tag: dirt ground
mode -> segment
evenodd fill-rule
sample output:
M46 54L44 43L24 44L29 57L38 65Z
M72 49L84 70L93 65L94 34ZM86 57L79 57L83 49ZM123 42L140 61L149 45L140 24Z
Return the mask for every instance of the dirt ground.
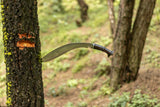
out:
M75 106L79 102L83 101L87 102L88 107L107 107L108 103L110 102L109 97L110 99L110 95L101 96L94 99L90 97L93 97L91 96L85 96L85 98L80 98L79 96L81 91L84 86L84 84L78 84L78 86L74 88L70 88L66 93L65 95L61 95L56 97L46 94L48 93L50 88L54 86L56 88L55 89L62 85L62 84L66 83L67 80L72 78L81 79L86 79L93 78L96 74L97 73L93 72L97 65L106 55L104 54L94 54L90 59L92 63L92 66L85 67L81 72L74 74L72 73L70 69L66 72L62 72L58 73L52 81L49 82L52 83L47 85L44 90L45 94L45 98L47 102L45 107L52 107L50 106L57 107L65 107L63 106L67 104L67 102L72 102ZM158 39L158 35L153 36L155 37L149 36L153 34L151 33L150 33L147 39L143 55L141 66L138 77L136 81L131 83L125 84L116 92L114 93L121 94L124 92L130 92L132 97L136 89L140 89L142 94L149 94L149 95L157 98L160 99L160 69L159 69L148 62L147 64L147 59L153 49L156 52L160 52L160 49L158 45L159 43ZM102 86L107 77L102 76L92 85L93 89L89 90L89 93L96 93L97 90ZM105 31L103 26L101 30L103 34L101 35L105 35ZM75 31L80 33L82 29L83 32L83 27ZM44 75L50 72L53 72L47 70ZM112 46L110 44L109 48L111 49ZM160 64L160 61L157 61L158 64ZM107 60L109 60L108 57Z
M160 99L160 72L159 74L160 70L158 69L145 69L141 68L137 80L128 84L123 85L116 93L130 92L131 94L132 95L133 95L135 90L138 89L140 89L143 94L148 94L157 98ZM63 106L67 104L67 102L71 102L74 104L76 104L81 101L85 101L88 102L88 106L86 107L94 107L92 106L99 107L107 107L108 103L110 102L109 97L108 95L99 97L91 101L89 101L88 95L87 97L83 99L79 97L79 95L82 89L83 85L79 85L75 88L71 89L67 91L67 94L61 96L53 97L51 95L47 95L48 92L51 86L52 88L53 84L50 84L49 86L48 84L44 91L45 94L45 98L47 101L46 107L51 107L51 105L54 105L56 107L65 107ZM82 71L79 73L73 75L69 70L66 72L57 74L54 80L49 83L54 83L52 82L56 81L55 87L58 87L64 83L66 83L67 79L74 77L74 78L81 79L86 79L94 76L95 74L95 73L91 71L95 70L91 67L92 68L86 68ZM93 89L89 91L94 92L100 88L103 83L106 79L106 77L101 76L94 84L94 89ZM102 57L100 54L99 57ZM44 71L47 72L49 71ZM98 58L98 55L97 56Z

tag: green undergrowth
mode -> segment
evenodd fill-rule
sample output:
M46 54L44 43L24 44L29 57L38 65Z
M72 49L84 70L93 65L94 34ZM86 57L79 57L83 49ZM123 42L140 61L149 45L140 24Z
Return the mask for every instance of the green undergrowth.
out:
M73 66L72 71L74 73L76 73L80 71L85 67L87 66L89 62L88 61L89 59L87 55L86 57L82 58L76 62L75 66Z
M111 64L105 59L107 58L103 58L100 63L99 63L94 71L98 73L97 74L98 77L103 75L104 74L109 74L110 72L110 68Z
M134 93L133 97L131 99L130 94L131 93L124 93L121 95L116 97L110 98L112 101L109 105L108 107L159 107L160 105L160 101L158 99L150 97L150 96L146 94L142 94L141 91L142 90L136 90Z

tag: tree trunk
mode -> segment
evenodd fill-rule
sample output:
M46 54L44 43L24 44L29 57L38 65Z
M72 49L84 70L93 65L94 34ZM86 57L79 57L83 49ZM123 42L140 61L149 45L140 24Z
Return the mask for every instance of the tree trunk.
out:
M81 18L82 22L85 22L88 18L88 6L85 2L84 0L77 0L80 7L81 14Z
M114 54L112 62L112 66L111 79L111 86L112 88L116 87L117 89L117 86L125 80L125 76L126 72L125 74L126 59L127 61L126 57L127 45L126 47L127 43L127 38L130 34L131 27L132 21L132 17L134 5L135 0L121 0L120 5L119 18L117 28L115 33L113 45L114 45Z
M2 18L3 30L4 50L5 56L6 70L7 100L7 104L8 106L19 107L43 107L44 105L43 83L42 80L42 72L41 65L42 67L41 58L40 42L39 35L39 28L37 10L37 0L13 0L9 1L5 0L2 0L2 7L1 5L2 11Z
M116 26L115 22L115 18L114 7L113 2L114 4L114 0L107 0L108 2L108 6L109 18L111 31L111 32L114 37L113 33L114 35L115 29L115 24Z
M131 36L130 38L131 42L128 48L129 57L128 58L128 66L130 73L130 77L133 81L134 80L137 78L138 71L140 67L141 60L144 46L148 30L151 20L155 6L156 2L156 0L141 0L140 3L136 18L136 20L135 20Z
M135 0L129 0L131 1L125 0L121 0L120 6L120 10L119 15L120 15L115 35L114 46L114 56L112 62L111 82L111 86L113 89L117 89L119 87L117 86L124 83L122 82L128 82L136 80L138 72L140 65L143 49L146 38L147 33L148 29L151 19L155 5L156 0L141 0L140 3L136 18L135 23L134 21L133 29L131 29L132 18L134 3Z

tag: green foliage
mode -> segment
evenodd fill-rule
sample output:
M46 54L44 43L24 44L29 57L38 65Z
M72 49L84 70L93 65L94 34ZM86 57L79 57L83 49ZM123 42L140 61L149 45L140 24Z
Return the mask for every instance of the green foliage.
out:
M102 95L100 90L97 90L91 93L90 94L90 99L93 100L97 99L98 97Z
M72 102L68 102L64 107L75 107L73 103Z
M82 35L75 34L74 35L68 36L68 41L72 43L77 43L82 41L84 39L80 36Z
M79 60L74 66L72 69L72 72L75 73L76 73L82 70L86 65L88 58L89 57L84 57L84 58Z
M87 107L87 103L83 101L78 103L78 107Z
M95 9L97 10L92 10L93 14L90 14L89 19L84 25L87 26L94 28L104 25L104 23L106 23L108 16L108 14L103 14L105 10L106 13L107 9L107 6L105 7L106 6L99 8ZM97 17L97 16L101 16L102 17Z
M70 87L75 87L79 84L85 84L87 82L83 79L78 79L80 80L76 79L71 79L67 81L67 86Z
M112 43L112 39L108 37L102 36L100 38L100 44L104 44L102 45L107 46Z
M97 71L105 71L107 66L111 65L110 64L106 59L107 58L103 58L99 64L98 65L96 69L94 70Z
M113 98L112 102L113 100L113 102L110 103L108 107L159 107L160 105L160 104L157 100L156 98L152 98L149 96L145 94L141 94L141 91L140 90L136 90L132 99L130 99L130 94L128 93L123 93L123 95Z
M52 7L54 12L63 12L64 10L63 6L62 5L62 0L52 0L52 2L51 7Z
M107 36L106 38L105 36L98 34L100 33L98 33L94 34L94 37L92 38L92 42L96 42L98 44L102 45L106 47L112 43L112 38Z
M0 52L1 50L0 59L0 72L1 70L1 64L4 60L3 50L4 52L3 42L2 29L2 18L0 14ZM1 13L1 9L0 7L0 11Z
M88 35L84 35L76 33L72 32L74 33L69 34L62 31L58 32L60 33L58 38L58 42L61 43L68 43L68 42L72 43L76 43L85 41L88 37ZM83 36L83 37L82 38L82 36Z
M88 83L82 88L85 90L90 90L94 89L94 84L98 78L97 77L91 78L85 82Z
M154 66L155 67L159 67L160 69L160 62L159 64L160 60L160 56L158 51L157 53L154 49L153 51L149 49L145 52L148 54L145 58L145 61L142 63L147 64L148 64L152 66L153 67Z
M4 58L3 53L2 55L3 51L3 43L1 37L0 38L0 49L2 53L1 52L0 57L0 65L1 67L1 62L5 61L4 60Z
M53 96L54 97L58 96L54 87L53 87L49 89L49 94Z
M67 81L67 86L70 87L76 87L78 84L78 80L76 79L72 79Z
M73 67L72 72L75 73L76 73L82 70L85 65L86 64L80 63L77 64L77 65Z
M103 85L100 89L102 95L110 95L112 91L112 89L108 86L110 85Z
M131 94L127 93L123 93L123 95L116 97L114 97L112 101L114 101L110 103L108 107L127 107L127 105L130 99L130 96L129 95Z
M83 99L84 97L85 99L85 97L88 93L88 91L86 90L82 90L79 95L81 99L82 98Z
M65 8L64 7L65 11L70 12L72 12L76 10L78 11L79 7L76 5L78 5L76 0L67 0L64 2L62 2L62 4Z
M103 58L96 68L95 71L95 72L99 72L97 74L98 77L103 75L104 74L109 74L107 73L111 71L109 71L110 63L105 59L107 58Z
M54 60L52 61L54 62L46 63L45 67L44 65L43 67L50 69L52 69L56 72L62 71L66 71L70 68L70 64L68 63L63 63L56 59Z
M77 81L81 84L85 84L87 81L84 79L80 79Z
M99 97L101 96L110 95L112 92L111 86L110 88L109 86L108 82L109 84L108 80L103 83L104 85L101 86L100 89L97 90L90 93L88 93L91 99L94 100ZM94 85L93 85L95 81L91 83L89 84L91 84L89 89L88 87L88 90L90 90L94 88Z
M0 83L5 82L6 78L5 74L4 76L3 74L0 78Z
M86 49L80 49L76 54L74 57L77 61L78 60L82 58L83 57L88 54L89 51Z
M150 97L150 96L143 94L142 95L140 90L136 90L134 95L131 101L131 104L129 104L129 107L154 107L158 104L155 103L157 103L157 99L153 98Z
M44 0L46 1L42 0L39 0L39 7L43 7L44 8L40 10L42 11L44 9L50 8L51 10L50 9L49 13L53 13L51 14L58 12L63 12L64 10L62 4L62 0ZM48 12L48 11L47 10L47 12Z
M49 95L53 95L51 96L55 97L66 94L67 92L67 88L66 84L62 84L64 85L59 86L57 90L53 87L49 89Z

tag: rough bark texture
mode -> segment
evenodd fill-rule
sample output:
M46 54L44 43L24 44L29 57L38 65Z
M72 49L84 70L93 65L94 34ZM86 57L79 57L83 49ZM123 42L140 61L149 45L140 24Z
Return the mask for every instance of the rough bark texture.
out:
M114 7L113 2L114 4L114 0L107 0L108 2L108 10L109 14L110 26L112 35L115 36L113 35L115 30L115 24L116 26L115 22L115 18Z
M80 7L81 14L81 18L82 22L85 22L88 18L88 6L85 2L84 0L77 0Z
M111 86L112 88L117 87L117 86L120 82L121 84L123 80L125 80L126 73L125 72L126 54L127 48L126 44L127 46L127 36L131 35L130 34L132 20L132 16L134 4L135 0L121 0L120 5L119 18L117 28L115 33L114 44L114 54L112 62L112 66L111 79Z
M156 3L156 0L141 0L140 3L136 18L136 20L135 20L132 32L130 39L131 40L132 40L128 48L129 48L128 51L129 56L128 61L128 67L131 75L130 76L131 79L132 77L134 81L137 77L138 71L140 67L141 60L144 46L148 30L151 20L153 13L154 8Z
M7 105L12 107L43 107L44 105L44 98L43 89L42 74L41 65L42 67L41 58L40 42L39 35L39 29L37 11L37 0L3 0L1 1L2 5L1 4L2 12L2 16L3 32L4 46L5 60L6 66L7 96Z
M148 29L152 16L155 5L156 0L141 0L140 3L137 14L136 19L133 26L133 29L131 29L132 17L134 4L135 0L121 0L120 6L119 19L115 35L114 44L114 56L112 61L112 65L111 80L111 85L113 89L117 89L119 87L117 86L121 84L124 82L128 82L136 80L138 72L140 65L143 49L145 42Z

